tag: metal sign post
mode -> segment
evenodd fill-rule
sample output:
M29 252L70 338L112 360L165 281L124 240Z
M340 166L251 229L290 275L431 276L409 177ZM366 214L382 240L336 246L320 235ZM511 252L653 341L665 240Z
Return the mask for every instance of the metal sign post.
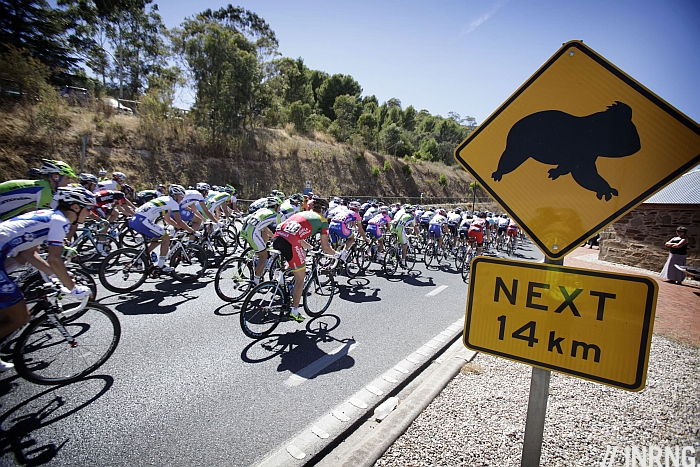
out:
M536 467L540 465L540 461L549 390L551 371L532 366L532 370L528 408L524 437L523 450L521 460L521 467ZM551 260L545 257L545 264L563 265L564 260Z

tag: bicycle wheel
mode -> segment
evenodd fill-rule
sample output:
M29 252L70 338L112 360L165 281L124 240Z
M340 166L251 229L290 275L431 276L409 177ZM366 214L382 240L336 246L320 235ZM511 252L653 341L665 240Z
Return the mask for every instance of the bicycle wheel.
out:
M97 288L95 280L90 274L79 269L69 269L69 274L71 274L74 282L78 285L86 286L91 289L92 295L91 300L95 301L97 297Z
M336 291L336 284L333 275L328 271L317 269L303 289L303 307L307 314L312 317L317 317L324 313L328 309Z
M409 249L406 254L406 268L408 272L412 271L415 267L416 262L416 258L415 253L411 250L410 246Z
M399 260L398 252L395 247L391 247L391 248L387 250L384 257L383 266L384 271L386 275L391 276L395 274L398 266Z
M470 262L473 257L471 254L467 253L463 262L461 270L461 275L464 282L467 283L469 282L470 274Z
M435 244L433 243L429 243L426 247L424 254L424 264L429 268L435 258L436 250L437 249Z
M172 274L175 279L184 283L190 283L195 282L204 275L207 265L207 256L205 251L201 246L194 244L181 244L173 253L170 259L170 266L174 268Z
M227 257L228 248L228 244L225 240L220 232L216 232L218 233L213 234L210 240L213 249L216 255L223 257Z
M349 279L354 279L358 274L361 270L360 261L357 250L351 249L346 259L344 267L346 275Z
M284 292L278 285L277 281L269 281L260 284L253 288L247 296L243 304L240 315L240 323L244 334L253 339L260 339L270 334L277 326L283 317L287 315L289 310L289 305L285 299Z
M506 251L507 255L512 256L514 252L513 243L510 239L507 242Z
M44 315L29 324L16 343L14 351L14 363L18 374L33 383L46 385L68 383L76 381L95 371L112 355L120 340L121 328L118 318L111 310L100 304L89 302L79 314L57 315L58 327L51 323L49 314ZM64 335L64 330L75 341L69 342Z
M145 250L141 250L129 248L125 248L116 250L105 257L100 267L99 276L100 281L104 287L113 292L126 292L134 290L145 282L150 266L150 261Z
M119 236L119 240L121 244L125 247L132 248L136 248L140 247L143 243L143 236L133 230L127 226L124 230L122 230Z
M119 242L111 236L103 234L97 234L91 237L83 237L75 247L78 253L76 257L78 264L86 270L93 273L98 272L102 261L108 254L119 248Z
M219 268L216 273L214 281L216 294L223 300L229 302L236 302L244 298L252 287L254 270L253 263L241 257L234 257L224 262Z
M370 244L367 244L358 250L358 262L361 272L365 272L369 267L373 259L373 254L377 247Z
M444 255L442 248L438 247L436 247L434 251L434 259L436 260L437 264L440 264L443 258L443 253Z
M462 246L459 246L455 254L455 268L461 270L465 257L465 252Z

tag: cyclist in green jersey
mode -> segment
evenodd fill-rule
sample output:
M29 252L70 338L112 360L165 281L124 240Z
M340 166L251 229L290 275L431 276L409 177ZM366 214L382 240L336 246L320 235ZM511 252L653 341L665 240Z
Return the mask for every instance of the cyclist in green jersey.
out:
M267 200L267 207L259 209L254 213L246 217L246 220L242 230L243 237L257 254L258 258L258 262L255 269L254 282L257 285L260 281L268 255L266 248L267 241L275 234L270 227L281 222L280 209L281 201L275 197L269 197Z
M0 220L5 220L23 213L40 209L46 209L56 207L52 204L54 194L58 188L67 186L69 177L76 178L76 174L69 165L61 161L42 159L42 164L39 170L41 174L41 180L12 180L0 184Z

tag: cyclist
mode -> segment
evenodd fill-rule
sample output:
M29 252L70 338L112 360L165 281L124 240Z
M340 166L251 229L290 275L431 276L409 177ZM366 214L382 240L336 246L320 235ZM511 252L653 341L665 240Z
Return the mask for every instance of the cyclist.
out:
M137 206L140 206L160 196L156 190L143 190L136 193L135 202L133 203Z
M469 228L468 234L470 242L472 241L476 241L477 247L476 255L481 255L483 249L484 235L486 235L487 241L490 241L490 237L491 233L488 225L486 212L480 212L472 222Z
M285 221L279 224L274 235L273 247L281 252L284 257L288 262L290 268L293 272L295 280L292 295L292 305L290 317L298 322L302 322L305 318L298 310L301 299L305 277L306 261L305 250L311 248L310 244L306 242L306 239L320 233L321 246L323 251L331 256L337 254L330 245L328 239L328 220L322 215L328 208L328 201L319 197L314 197L311 211L305 211L295 214Z
M427 207L418 220L421 231L427 234L429 227L430 220L435 216L436 212L436 207Z
M280 207L281 221L285 220L301 210L301 205L303 201L303 195L297 193L292 195L286 200L282 203Z
M231 195L224 191L215 191L211 190L205 200L205 203L208 209L214 216L213 218L209 218L204 212L200 205L195 205L200 214L207 219L210 219L214 221L220 221L222 212L224 216L227 220L230 216L230 211L226 205L231 200Z
M99 178L98 179L98 183L107 180L106 177L107 171L104 169L100 169L98 173Z
M183 222L190 223L194 231L198 231L204 219L203 215L212 220L215 216L208 209L205 202L205 198L208 194L209 189L209 185L200 181L196 186L196 190L186 190L185 195L179 204L180 208L180 216ZM204 215L199 213L200 209Z
M57 206L55 210L39 210L14 217L0 224L0 340L26 323L30 316L21 290L7 275L7 269L18 264L29 263L47 275L55 275L75 298L82 299L90 295L90 289L85 286L76 285L68 274L62 257L64 237L70 226L84 221L94 201L94 196L82 187L59 187L55 196ZM37 247L42 244L48 245L48 262L38 255ZM0 361L0 372L9 369L14 365Z
M369 222L372 219L380 212L376 203L374 202L368 206L365 210L364 214L362 216L362 225L365 230L367 230ZM388 211L388 205L387 208Z
M454 252L457 245L458 232L458 228L462 220L462 211L460 207L458 207L453 210L447 213L447 224L449 229L452 234L453 238L453 243L451 246Z
M433 239L437 239L438 248L442 248L442 243L443 237L442 235L443 231L447 230L447 222L448 222L446 209L439 208L436 213L430 221L429 226L428 234L428 238Z
M155 191L156 197L160 197L165 195L167 192L165 184L161 183L159 184L158 184L156 189Z
M224 187L224 191L230 196L227 207L230 211L235 212L240 214L240 211L237 205L237 199L236 195L237 191L232 185L228 184Z
M169 189L169 195L156 198L139 207L129 221L129 227L141 234L149 241L156 240L149 247L149 252L153 250L158 243L160 243L160 254L156 265L163 273L173 272L173 267L165 267L164 265L170 242L170 237L164 228L155 222L162 212L166 223L178 228L183 229L197 236L194 230L182 221L179 212L179 204L187 193L182 185L171 185Z
M121 184L125 183L127 176L122 172L112 172L112 179L107 181L99 182L96 189L99 190L105 189L108 190L119 191L121 188Z
M510 223L510 219L509 219L507 214L502 213L497 220L498 229L497 232L497 239L501 239L505 240L506 232L507 228Z
M378 213L368 221L366 233L373 238L378 239L377 260L381 261L383 259L384 243L383 228L392 221L388 214L389 206L383 205L378 209Z
M399 218L394 217L391 229L397 236L397 242L401 247L401 259L400 264L402 268L406 269L406 256L408 248L408 242L407 229L410 229L414 234L416 233L415 218L413 211L413 206L407 205L404 210L404 214Z
M352 229L355 227L366 242L369 242L361 223L361 218L358 212L361 204L357 201L351 201L346 209L339 212L333 217L330 223L329 229L331 237L331 241L334 243L338 242L341 238L346 240L344 247L340 255L342 261L346 260L350 249L355 241L355 236Z
M473 217L468 211L467 213L463 218L458 228L459 239L461 244L463 245L469 241L469 237L468 233Z
M12 180L0 184L0 220L5 220L23 213L40 209L47 209L56 205L52 197L59 187L64 187L68 185L68 177L76 178L76 174L70 166L63 161L43 159L40 169L41 175L41 180Z
M280 207L281 203L278 197L267 197L267 207L258 210L247 217L242 228L242 232L243 237L251 247L258 257L258 261L255 269L254 280L256 286L260 281L268 256L266 245L269 239L273 237L274 233L270 226L281 223Z
M514 251L517 246L518 231L519 229L516 222L512 219L510 219L509 224L507 228L507 233L508 239L511 243L512 241L513 249Z

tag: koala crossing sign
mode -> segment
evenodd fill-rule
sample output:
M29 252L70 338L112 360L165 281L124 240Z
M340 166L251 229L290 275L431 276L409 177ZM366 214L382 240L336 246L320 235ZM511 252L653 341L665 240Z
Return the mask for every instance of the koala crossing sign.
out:
M700 126L691 120L579 41L567 43L455 150L455 158L519 224L550 259L559 259L700 162Z

